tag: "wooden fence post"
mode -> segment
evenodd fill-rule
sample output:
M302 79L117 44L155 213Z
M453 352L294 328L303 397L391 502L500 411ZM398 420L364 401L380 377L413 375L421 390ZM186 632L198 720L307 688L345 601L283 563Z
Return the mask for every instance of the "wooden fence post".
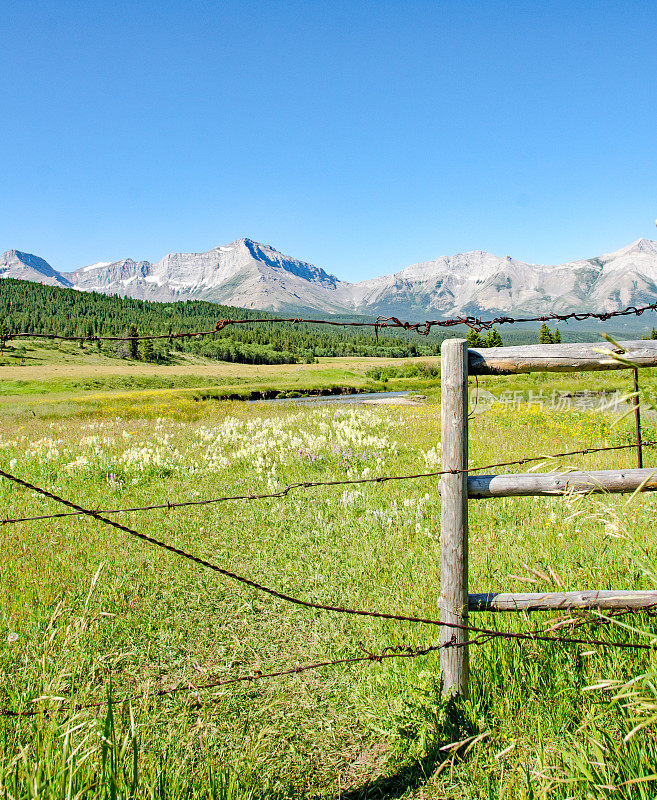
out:
M468 625L468 508L467 473L443 475L441 479L441 621L462 625ZM442 470L468 468L468 352L466 339L447 339L441 345L441 420ZM460 647L448 647L441 650L441 670L444 694L468 695L468 644ZM469 641L467 631L444 627L441 631L441 643L452 641L460 643Z

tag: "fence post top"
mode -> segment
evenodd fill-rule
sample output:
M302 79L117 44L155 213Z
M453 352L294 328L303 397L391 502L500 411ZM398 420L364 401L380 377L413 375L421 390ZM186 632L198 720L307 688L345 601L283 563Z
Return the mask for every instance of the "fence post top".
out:
M441 345L441 349L448 348L456 347L460 347L464 344L467 345L467 339L463 338L450 338L443 341Z

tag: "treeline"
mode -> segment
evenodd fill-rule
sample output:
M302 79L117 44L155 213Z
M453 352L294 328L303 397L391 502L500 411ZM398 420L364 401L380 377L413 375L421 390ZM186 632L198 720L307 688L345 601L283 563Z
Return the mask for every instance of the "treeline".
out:
M260 319L277 315L199 301L185 301L162 303L80 291L13 279L0 279L0 330L9 333L23 332L81 337L124 336L179 333L213 329L221 318ZM153 342L97 342L92 345L106 355L150 361L169 361L179 351L223 361L260 364L311 362L317 357L336 356L375 356L399 358L437 354L442 336L419 337L415 334L381 330L378 341L370 329L348 328L306 324L275 323L270 325L255 323L226 328L215 335L206 337L157 340Z
M429 336L392 329L380 329L378 339L371 328L340 327L303 323L256 323L257 319L280 316L272 313L219 305L203 301L154 302L48 286L32 282L13 279L0 279L0 331L54 334L74 337L117 336L179 333L214 329L217 320L224 318L249 319L255 322L227 328L212 336L155 341L151 343L93 343L103 354L114 357L166 362L175 359L176 353L183 352L223 361L260 364L311 362L320 357L351 356L399 358L438 355L442 341L447 337L467 336L470 347L485 347L562 341L558 327L552 330L545 324L538 328L526 325L504 326L503 337L497 329L479 334L463 326L433 329ZM566 341L591 341L599 338L600 330L586 330L573 325L565 333ZM371 317L350 316L343 321L374 321ZM333 322L341 317L330 316Z

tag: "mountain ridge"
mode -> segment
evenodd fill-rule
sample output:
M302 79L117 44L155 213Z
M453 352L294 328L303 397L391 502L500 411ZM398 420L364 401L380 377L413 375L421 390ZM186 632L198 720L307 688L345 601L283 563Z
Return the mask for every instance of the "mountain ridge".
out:
M394 273L354 283L343 280L314 265L284 254L272 247L245 237L200 253L169 253L155 263L128 259L111 262L97 262L69 272L57 272L43 258L15 249L0 256L0 275L83 290L158 301L197 299L252 309L289 313L356 314L396 316L453 316L461 314L538 313L581 311L615 311L628 306L657 301L657 242L643 238L617 250L599 256L552 265L535 264L476 250L412 264Z

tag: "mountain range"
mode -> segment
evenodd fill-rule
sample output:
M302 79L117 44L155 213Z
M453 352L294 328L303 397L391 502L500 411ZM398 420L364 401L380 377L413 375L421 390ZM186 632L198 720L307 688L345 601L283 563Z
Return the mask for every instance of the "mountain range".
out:
M478 250L411 265L394 274L355 283L344 281L318 267L282 254L273 247L244 238L202 253L170 253L156 263L129 259L113 262L99 262L68 272L57 272L43 258L13 249L0 256L0 278L15 278L82 290L157 301L199 299L239 307L292 313L357 314L426 318L438 316L586 311L609 311L657 301L657 242L642 238L619 250L588 259L581 259L557 265L536 265Z

